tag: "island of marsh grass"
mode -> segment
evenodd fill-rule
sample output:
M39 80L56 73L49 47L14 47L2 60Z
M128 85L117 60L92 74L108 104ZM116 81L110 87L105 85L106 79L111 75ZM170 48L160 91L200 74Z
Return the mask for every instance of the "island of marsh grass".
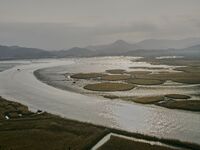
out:
M103 91L107 92L118 91L127 91L133 89L135 86L133 84L123 83L116 83L106 82L102 82L104 83L89 84L85 86L84 85L84 89L85 89L93 91Z
M190 98L190 96L177 94L167 94L169 95L159 96L147 96L143 97L125 96L107 95L103 95L104 98L112 99L119 99L127 101L131 101L136 103L147 104L154 104L163 107L174 109L178 109L194 111L200 111L200 100L185 100L186 99ZM166 100L165 97L170 98L173 100ZM178 101L174 100L177 99L184 99L184 100Z
M156 79L152 79L138 78L134 78L136 79L131 79L126 82L139 85L159 85L164 83L166 81Z
M191 97L187 95L177 94L168 94L166 95L165 96L165 97L175 99L189 99Z
M114 95L113 95L103 95L104 98L113 99L117 99L121 97Z
M123 96L109 95L105 95L102 97L110 99L121 99L126 101L130 101L143 104L154 104L156 103L164 100L164 96L149 96L141 97L127 96Z
M156 103L164 100L164 97L162 96L145 96L147 97L142 97L132 98L128 98L127 97L127 100L129 100L133 101L137 103L146 104L155 104ZM121 99L126 99L125 97Z
M169 80L176 82L190 84L200 84L200 73L193 73L177 72L178 73L172 72L170 72L168 73L151 74L145 75L140 75L140 78L147 79L160 80L164 81Z
M123 69L111 69L109 70L104 71L111 74L123 74L127 71Z
M196 73L200 73L200 66L196 67L192 66L189 66L185 67L180 67L173 69L175 70L185 72L194 73L198 72Z
M171 80L175 82L183 83L188 84L200 84L200 60L186 59L185 58L179 59L158 59L160 60L153 58L144 58L142 59L137 61L145 61L150 63L154 65L164 65L179 66L184 66L173 69L177 71L183 71L181 72L176 72L178 73L173 72L156 74L149 74L146 76L143 75L143 76L139 78L159 79L164 80Z
M157 103L157 105L168 108L173 109L180 109L185 110L196 111L200 111L200 100L184 100L180 101L171 100L167 101L163 101L162 103Z
M79 73L71 75L71 78L82 79L89 79L101 77L105 75L106 74L98 73Z
M134 66L132 67L128 67L131 69L146 69L155 70L164 69L161 67L142 67L138 66Z
M0 117L0 149L5 150L42 150L46 149L51 150L63 150L67 149L74 150L86 150L90 149L100 140L106 135L110 133L114 133L136 138L148 140L158 142L162 142L169 145L178 146L181 148L200 149L200 145L193 143L183 142L176 140L159 138L142 134L136 133L132 133L111 128L108 128L100 126L62 118L45 112L41 113L34 113L29 111L22 116L14 117L10 117L10 119L5 119L5 113L13 110L13 107L3 108L10 105L14 106L17 110L21 110L21 107L23 107L22 111L27 112L27 107L21 104L14 102L8 101L0 97Z
M186 58L178 59L162 59L148 58L144 58L137 61L143 61L151 63L153 65L163 65L178 66L190 66L199 67L200 65L200 61L196 59L184 59Z
M149 143L135 141L119 137L115 136L111 136L111 138L106 143L101 146L98 150L176 150L178 149L167 147L166 147L158 145L153 145Z
M103 80L112 81L118 81L130 79L130 75L106 75L100 78Z

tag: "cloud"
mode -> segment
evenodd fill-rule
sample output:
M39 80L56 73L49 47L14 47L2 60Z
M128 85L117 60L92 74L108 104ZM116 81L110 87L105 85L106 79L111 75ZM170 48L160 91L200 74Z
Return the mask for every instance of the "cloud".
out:
M194 36L196 37L200 36L200 32L199 27L200 23L198 19L194 19L197 17L193 17L193 19L185 17L178 17L178 19L174 19L168 18L163 21L159 20L158 22L148 21L137 21L129 23L124 24L120 23L114 24L104 24L84 25L73 23L0 23L0 44L12 45L16 45L41 48L52 50L57 49L63 49L70 48L74 46L78 46L83 47L88 45L92 45L112 42L115 40L121 39L126 40L131 42L138 41L149 38L165 38L174 39L190 37Z

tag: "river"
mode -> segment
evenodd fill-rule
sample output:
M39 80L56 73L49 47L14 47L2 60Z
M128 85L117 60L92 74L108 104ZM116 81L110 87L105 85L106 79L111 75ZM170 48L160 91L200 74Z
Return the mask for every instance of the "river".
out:
M35 110L39 109L47 111L51 113L60 115L64 117L77 120L116 128L128 131L141 133L167 138L178 139L183 141L194 142L200 144L200 113L196 112L177 110L173 110L152 105L144 105L128 102L118 100L114 101L91 95L85 95L64 90L59 89L48 85L36 79L32 72L38 69L59 66L72 66L82 59L59 59L61 60L50 59L46 60L38 60L18 65L10 69L0 72L0 95L8 99L23 103L28 106L31 110ZM87 59L83 59L81 63L85 61L87 62ZM121 65L125 65L122 62ZM119 67L118 63L117 67Z

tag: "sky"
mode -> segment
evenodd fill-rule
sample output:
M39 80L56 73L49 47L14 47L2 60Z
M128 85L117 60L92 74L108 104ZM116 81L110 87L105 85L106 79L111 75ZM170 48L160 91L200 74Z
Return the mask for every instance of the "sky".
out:
M194 37L200 37L200 0L0 0L0 45L14 45L39 48L51 50L66 49L76 46L83 47L90 45L106 44L121 39L132 43L147 39L180 39Z

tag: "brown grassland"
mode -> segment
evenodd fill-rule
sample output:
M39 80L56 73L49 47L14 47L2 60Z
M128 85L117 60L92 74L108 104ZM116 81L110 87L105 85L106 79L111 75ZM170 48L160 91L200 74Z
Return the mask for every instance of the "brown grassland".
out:
M117 83L105 82L101 82L103 83L89 84L83 87L85 88L85 89L93 91L103 91L107 92L118 91L127 91L133 89L135 86L133 84L121 83Z
M97 150L179 150L175 148L166 147L158 145L152 145L148 143L141 142L130 140L129 140L122 138L114 136L111 136L110 140L103 145Z

